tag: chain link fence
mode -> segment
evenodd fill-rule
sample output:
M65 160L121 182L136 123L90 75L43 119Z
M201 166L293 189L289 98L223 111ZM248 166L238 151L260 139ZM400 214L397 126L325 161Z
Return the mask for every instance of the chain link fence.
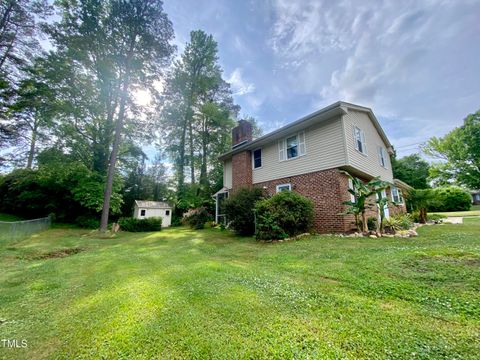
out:
M41 231L48 229L50 227L51 221L50 217L43 218L30 220L9 222L4 222L0 221L0 241L4 241L17 240L27 237L32 234Z

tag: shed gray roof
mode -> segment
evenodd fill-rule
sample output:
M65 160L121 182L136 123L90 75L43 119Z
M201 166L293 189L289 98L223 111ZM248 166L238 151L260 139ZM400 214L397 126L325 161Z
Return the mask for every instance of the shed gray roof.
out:
M169 204L165 202L149 201L139 200L135 200L135 205L142 208L161 208L159 209L168 208L173 208Z

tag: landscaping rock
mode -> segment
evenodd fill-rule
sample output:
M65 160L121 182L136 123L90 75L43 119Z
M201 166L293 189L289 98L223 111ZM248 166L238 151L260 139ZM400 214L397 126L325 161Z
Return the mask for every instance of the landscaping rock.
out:
M368 236L371 238L378 238L377 235L372 235L374 234Z

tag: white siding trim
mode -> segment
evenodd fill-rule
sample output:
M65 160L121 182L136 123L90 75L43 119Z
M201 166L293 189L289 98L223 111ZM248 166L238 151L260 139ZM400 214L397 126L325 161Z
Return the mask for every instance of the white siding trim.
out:
M286 150L285 139L282 139L278 140L278 147L279 157L279 161L284 161L286 157L285 154Z

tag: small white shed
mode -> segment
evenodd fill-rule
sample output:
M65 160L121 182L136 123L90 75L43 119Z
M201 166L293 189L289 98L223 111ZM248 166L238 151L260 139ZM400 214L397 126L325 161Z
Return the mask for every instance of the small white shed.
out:
M163 202L151 201L135 200L134 213L134 218L141 219L155 217L162 217L162 227L169 227L171 224L172 211L172 207L167 203Z

